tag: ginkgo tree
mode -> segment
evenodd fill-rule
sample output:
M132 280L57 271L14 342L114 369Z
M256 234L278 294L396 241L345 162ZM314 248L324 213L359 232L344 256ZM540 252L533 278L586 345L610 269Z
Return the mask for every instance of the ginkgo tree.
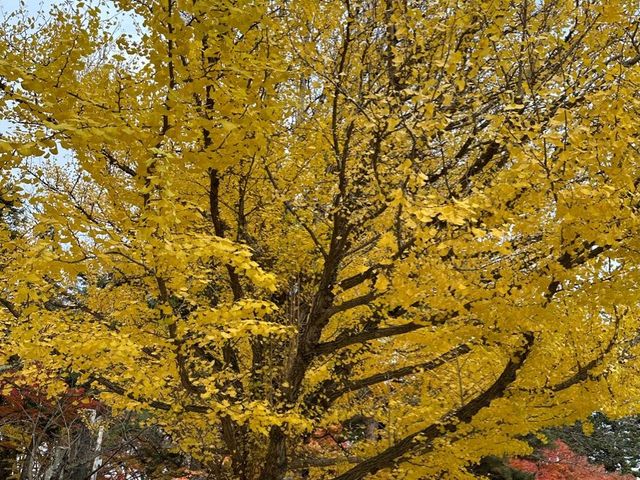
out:
M313 478L474 478L467 469L484 457L527 454L526 434L579 419L598 409L614 417L638 411L638 304L640 143L638 139L640 63L640 2L617 0L540 1L284 0L98 0L62 4L41 17L13 11L0 34L0 163L3 180L19 185L18 200L30 206L20 235L2 235L1 289L2 358L32 384L44 385L52 396L65 390L64 376L72 372L115 412L136 411L171 436L176 448L198 460L212 478L275 480L303 475ZM351 432L338 449L309 449L310 432L339 424ZM116 29L114 12L139 26L137 32ZM354 418L366 419L368 435L355 435Z

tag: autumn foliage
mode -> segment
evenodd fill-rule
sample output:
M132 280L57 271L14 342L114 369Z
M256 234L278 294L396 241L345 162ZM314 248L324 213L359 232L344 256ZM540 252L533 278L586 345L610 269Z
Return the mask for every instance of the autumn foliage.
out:
M634 480L635 476L607 472L602 465L595 465L589 462L587 458L577 454L571 450L567 444L561 441L556 441L553 446L542 449L539 453L541 457L538 461L523 459L514 459L509 462L511 466L519 470L535 474L535 478L541 480Z
M65 376L71 375L118 418L134 415L157 434L167 448L215 480L357 479L474 478L470 471L483 457L514 457L527 451L526 434L583 419L597 409L617 418L640 411L640 313L640 24L638 0L431 0L90 0L63 2L38 16L21 9L8 13L0 33L0 365L5 376L20 371L19 389L37 384L51 399L66 393ZM343 424L342 440L327 442L319 429ZM57 458L35 438L33 451ZM345 425L366 417L369 426Z
M87 396L83 388L69 388L57 398L52 398L42 391L35 387L8 388L4 386L3 393L0 397L0 424L26 421L35 425L40 418L46 424L47 428L52 428L66 424L71 424L82 410L98 410L100 406L99 402ZM51 417L55 417L53 423Z

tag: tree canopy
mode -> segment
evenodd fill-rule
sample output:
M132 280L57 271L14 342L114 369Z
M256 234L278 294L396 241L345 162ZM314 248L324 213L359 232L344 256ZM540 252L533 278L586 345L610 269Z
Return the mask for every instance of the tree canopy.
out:
M137 411L172 438L177 448L199 461L212 478L275 480L293 476L355 480L365 478L475 478L467 469L484 457L527 454L526 433L573 422L599 409L613 418L638 411L638 292L640 257L639 214L640 2L623 0L464 1L362 0L291 1L275 0L99 0L62 4L41 17L13 11L0 32L0 176L10 190L1 189L0 206L24 205L24 219L1 222L0 299L1 357L19 383L42 385L51 396L66 391L70 374L115 412ZM335 448L310 448L311 433L320 428L343 436ZM113 19L125 16L139 29L119 30Z

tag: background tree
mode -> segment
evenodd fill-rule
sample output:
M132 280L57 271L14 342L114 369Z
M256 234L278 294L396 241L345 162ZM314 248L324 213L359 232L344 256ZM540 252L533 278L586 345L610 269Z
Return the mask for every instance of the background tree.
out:
M555 428L545 433L550 440L559 439L566 443L573 451L588 458L591 462L603 465L607 471L616 471L628 474L637 474L640 461L640 456L638 440L640 433L639 417L634 416L617 419L610 419L602 413L598 412L590 416L586 422L577 422L573 425Z
M41 21L18 17L0 35L0 113L10 126L0 143L0 160L5 178L19 170L28 182L33 221L2 267L3 357L20 359L24 379L45 384L51 396L66 388L51 372L75 372L117 414L127 411L142 412L184 452L197 459L212 478L281 479L290 474L336 479L453 477L474 478L467 468L484 457L526 454L525 433L583 418L603 405L612 417L637 411L638 197L638 3L633 1L435 2L381 0L309 2L186 0L119 0L109 4L80 2L55 9ZM348 451L309 453L309 434L316 428L350 424L357 415L373 427L367 436L352 432ZM139 35L119 34L109 21L111 10L140 25Z
M552 447L548 447L541 450L541 458L536 462L531 460L517 459L511 461L511 466L535 474L535 479L548 480L568 480L577 478L598 480L599 479L633 480L635 476L607 472L604 466L590 463L587 458L578 454L571 450L567 444L559 440L554 443Z

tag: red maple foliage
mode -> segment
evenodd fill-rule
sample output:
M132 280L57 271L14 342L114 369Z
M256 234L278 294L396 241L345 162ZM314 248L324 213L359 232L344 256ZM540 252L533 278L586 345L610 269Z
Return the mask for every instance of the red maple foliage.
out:
M541 449L542 459L537 461L517 458L510 461L510 466L516 469L530 473L534 473L536 480L635 480L634 476L615 473L607 472L603 466L591 464L586 457L573 452L567 444L561 441L556 441L552 447Z
M19 388L15 387L10 389L0 396L0 417L5 418L13 415L27 417L32 417L46 413L52 414L55 412L63 415L62 421L71 419L77 415L79 410L92 409L98 409L100 406L99 402L85 393L85 389L81 388L68 388L60 397L53 399L47 397L45 393L35 388L23 387Z
M44 390L35 385L25 385L18 374L0 376L0 426L11 425L18 426L26 431L37 432L55 435L59 428L77 429L79 425L80 412L84 410L94 410L99 411L105 407L82 387L69 387L61 394L54 398L49 397ZM0 442L0 449L20 449L21 446L3 438Z

